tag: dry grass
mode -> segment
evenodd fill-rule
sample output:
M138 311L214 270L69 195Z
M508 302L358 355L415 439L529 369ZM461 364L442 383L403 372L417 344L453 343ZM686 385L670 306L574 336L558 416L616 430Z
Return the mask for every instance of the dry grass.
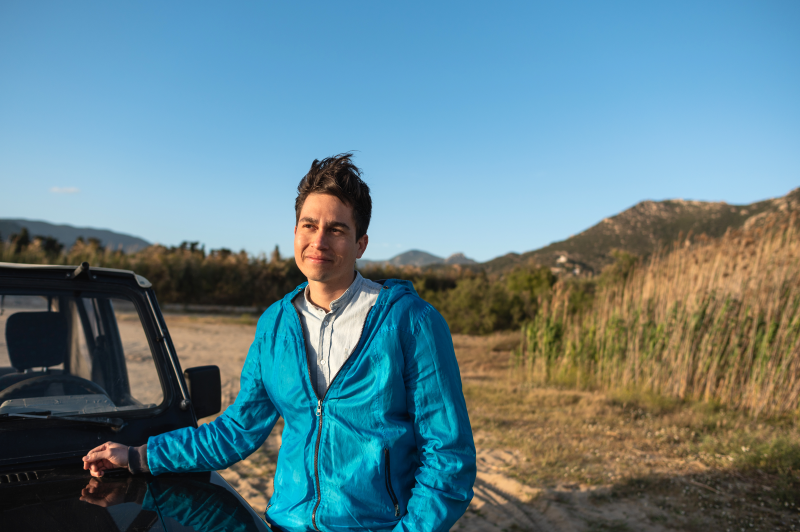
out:
M702 239L659 255L636 269L625 281L610 284L599 291L590 310L570 317L567 311L570 295L567 287L561 286L532 323L526 327L524 347L516 360L528 382L569 384L580 389L638 389L679 398L705 401L748 411L756 415L797 414L800 404L800 241L795 220L781 226L773 224L751 231L730 232L719 240Z
M590 490L593 505L626 499L644 499L653 507L652 522L684 530L725 530L729 527L768 530L800 530L800 431L795 418L787 416L759 420L744 413L701 402L676 399L646 393L620 391L612 394L547 387L533 387L507 376L514 371L509 352L494 351L493 346L508 345L515 338L509 334L484 337L455 336L455 343L464 382L464 388L477 446L512 450L518 458L509 473L527 485L545 489L555 504L568 504L568 490ZM597 523L597 530L625 529L625 521Z

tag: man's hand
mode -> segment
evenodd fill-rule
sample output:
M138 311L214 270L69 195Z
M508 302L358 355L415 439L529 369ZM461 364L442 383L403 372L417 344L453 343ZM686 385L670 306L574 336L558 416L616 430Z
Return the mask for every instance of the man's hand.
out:
M128 447L117 443L107 442L92 450L83 458L84 464L84 470L89 470L92 476L98 477L102 477L105 471L118 468L126 468L128 465Z

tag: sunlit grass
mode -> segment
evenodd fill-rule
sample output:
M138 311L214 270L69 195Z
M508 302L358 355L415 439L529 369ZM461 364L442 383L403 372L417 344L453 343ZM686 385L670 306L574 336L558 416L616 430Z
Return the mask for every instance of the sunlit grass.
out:
M543 301L542 310L523 330L523 343L514 356L517 372L527 383L569 386L579 389L625 390L636 389L657 395L704 401L748 411L756 415L797 414L800 401L800 241L794 219L783 226L768 225L756 231L731 232L717 240L704 239L658 255L636 269L625 279L600 287L589 309L571 315L569 284L558 284L552 300Z
M742 473L756 471L772 475L787 493L800 497L800 431L794 418L787 416L757 419L745 413L698 401L682 400L649 393L626 391L610 395L598 392L573 391L549 387L515 386L506 382L465 383L465 393L475 434L481 445L516 450L521 456L512 473L527 485L554 485L568 483L595 485L611 484L656 475L690 474L709 469Z

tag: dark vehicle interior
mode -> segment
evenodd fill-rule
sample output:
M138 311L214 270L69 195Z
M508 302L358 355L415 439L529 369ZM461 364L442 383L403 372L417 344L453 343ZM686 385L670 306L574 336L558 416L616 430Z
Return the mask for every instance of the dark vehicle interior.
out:
M62 413L78 413L107 412L155 407L163 398L163 392L144 329L133 304L123 298L106 294L52 291L45 293L14 293L0 294L0 325L4 326L5 343L0 343L0 414L45 409Z

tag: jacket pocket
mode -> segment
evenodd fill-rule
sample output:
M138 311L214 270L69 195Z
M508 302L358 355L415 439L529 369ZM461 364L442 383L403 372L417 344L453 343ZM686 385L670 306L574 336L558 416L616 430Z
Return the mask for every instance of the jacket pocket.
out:
M398 500L394 492L391 481L390 457L389 448L384 449L385 465L385 476L386 488L389 495L394 505L395 512L395 516L398 517L400 516L400 512Z

